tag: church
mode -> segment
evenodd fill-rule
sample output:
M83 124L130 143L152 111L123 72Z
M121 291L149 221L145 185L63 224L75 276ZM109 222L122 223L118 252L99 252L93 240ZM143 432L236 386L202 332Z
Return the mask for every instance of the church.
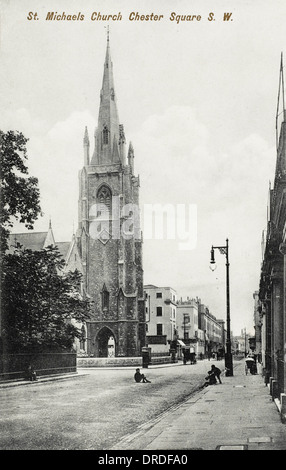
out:
M87 353L96 357L106 357L111 354L117 357L132 357L141 355L141 349L145 344L145 314L143 284L142 251L142 238L138 213L139 201L139 177L134 175L134 151L131 142L127 151L123 124L119 121L113 75L113 65L111 59L108 35L98 118L98 125L94 134L94 148L92 154L87 128L83 140L84 156L84 165L79 174L79 222L76 236L83 268L83 288L93 303L93 316L87 325ZM112 351L109 355L109 345Z
M77 350L93 357L141 357L141 351L145 344L146 332L142 258L142 233L140 229L139 200L139 177L134 175L134 150L131 142L127 148L123 125L119 121L113 75L113 65L111 59L108 34L98 117L98 125L94 134L94 146L92 154L87 127L85 129L83 143L83 166L79 173L78 227L71 242L56 242L50 224L48 232L21 234L10 234L10 248L17 240L26 248L38 250L50 245L57 245L66 263L66 270L78 269L83 274L82 293L90 299L92 307L92 316L86 325L82 325L83 339Z

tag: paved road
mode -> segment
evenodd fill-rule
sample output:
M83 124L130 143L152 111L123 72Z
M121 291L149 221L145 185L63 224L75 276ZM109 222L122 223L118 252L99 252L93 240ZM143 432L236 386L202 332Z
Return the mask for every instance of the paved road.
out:
M0 390L0 449L15 450L57 450L61 449L78 450L109 450L124 436L135 431L139 425L143 424L185 400L191 394L204 382L204 378L210 367L210 361L202 361L195 365L185 365L179 364L171 366L143 369L150 380L151 384L135 383L133 377L134 369L94 369L84 370L88 375L79 375L68 380L43 383L37 383ZM221 362L218 362L221 368L225 365Z

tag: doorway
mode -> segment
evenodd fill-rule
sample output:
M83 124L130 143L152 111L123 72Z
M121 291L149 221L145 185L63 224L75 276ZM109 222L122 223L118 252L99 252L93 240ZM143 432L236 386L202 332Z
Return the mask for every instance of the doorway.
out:
M115 338L113 332L107 327L103 327L99 332L97 336L98 350L98 356L101 357L115 357Z

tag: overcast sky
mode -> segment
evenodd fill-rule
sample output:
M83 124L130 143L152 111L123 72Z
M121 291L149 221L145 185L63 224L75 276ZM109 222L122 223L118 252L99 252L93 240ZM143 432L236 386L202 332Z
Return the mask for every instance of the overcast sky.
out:
M192 250L180 250L178 240L145 239L143 247L144 261L144 283L175 288L179 297L199 297L216 317L226 319L225 257L216 251L217 269L213 273L209 268L211 245L224 245L229 237L231 312L231 328L237 335L245 325L250 333L253 326L253 292L258 289L261 263L261 235L266 226L269 181L273 182L276 158L275 121L281 51L286 49L286 4L284 0L226 0L199 1L79 0L1 0L1 53L0 128L5 131L10 129L22 131L30 140L28 145L30 174L39 178L43 216L35 225L35 231L47 231L50 216L56 241L69 241L77 226L78 172L83 166L83 133L87 125L93 152L93 134L97 121L106 45L106 21L91 21L91 13L122 15L122 21L110 21L110 42L120 122L124 125L127 142L132 141L135 153L135 173L140 175L140 198L144 231L143 211L146 204L196 205L197 209L197 241ZM48 11L69 14L84 14L84 21L45 21ZM130 12L164 15L160 21L129 21ZM172 11L179 15L189 14L201 16L201 21L183 22L169 21ZM29 12L38 13L38 20L27 20ZM231 21L221 21L225 12L232 13ZM214 13L215 21L207 21L210 12Z

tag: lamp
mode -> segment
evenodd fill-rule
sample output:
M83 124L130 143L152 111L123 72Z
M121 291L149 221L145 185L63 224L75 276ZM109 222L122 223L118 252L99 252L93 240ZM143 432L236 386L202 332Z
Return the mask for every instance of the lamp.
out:
M214 255L214 248L212 245L211 254L210 266L209 266L212 271L213 271L217 268Z
M210 268L213 272L216 268L214 254L214 249L218 249L222 255L223 253L226 257L226 312L227 332L226 347L225 360L226 376L233 376L233 365L231 349L230 326L230 316L229 281L229 258L228 256L229 252L229 248L228 239L226 239L226 246L218 246L216 247L212 246L211 251L211 255ZM215 266L213 269L212 266Z

